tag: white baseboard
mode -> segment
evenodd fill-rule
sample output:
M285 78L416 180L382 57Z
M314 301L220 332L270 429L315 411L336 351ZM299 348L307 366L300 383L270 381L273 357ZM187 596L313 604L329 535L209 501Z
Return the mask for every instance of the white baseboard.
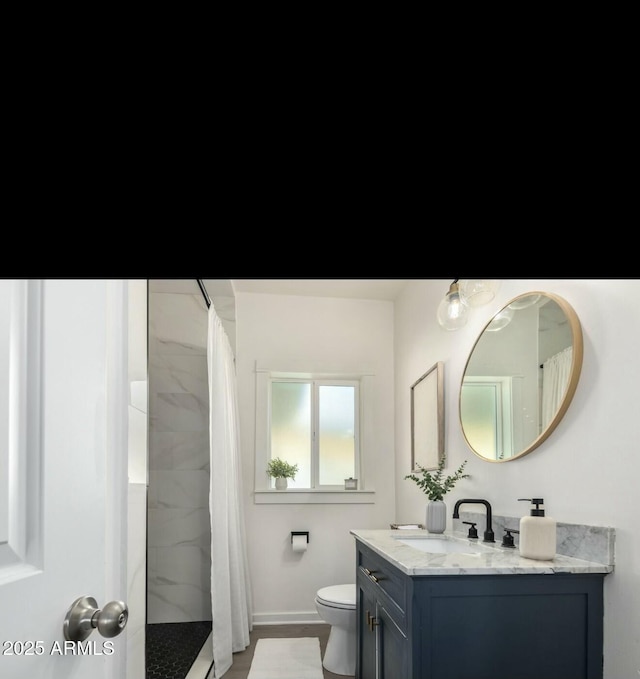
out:
M311 612L295 612L273 613L253 613L253 626L288 624L325 624L316 611Z

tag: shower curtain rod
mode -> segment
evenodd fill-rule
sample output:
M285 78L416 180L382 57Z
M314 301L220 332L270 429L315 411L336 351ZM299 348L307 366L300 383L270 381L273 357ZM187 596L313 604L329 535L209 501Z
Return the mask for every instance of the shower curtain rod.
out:
M200 279L196 279L206 303L208 309L211 305L211 301L204 285L202 280Z

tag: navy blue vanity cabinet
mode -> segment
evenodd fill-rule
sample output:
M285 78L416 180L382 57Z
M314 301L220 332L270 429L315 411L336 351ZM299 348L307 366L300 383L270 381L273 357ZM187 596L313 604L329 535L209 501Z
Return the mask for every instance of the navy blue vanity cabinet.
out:
M356 679L377 679L372 668L379 667L378 679L603 679L603 573L452 575L408 576L357 539L358 626L357 630L358 650ZM367 611L376 619L367 625Z
M357 613L358 617L357 626L358 641L357 646L358 653L356 662L357 666L357 676L363 679L376 679L376 639L372 620L376 614L376 603L374 595L370 592L368 587L358 579L357 586Z
M387 561L368 548L358 543L356 580L357 588L357 643L356 676L360 679L407 679L411 676L409 640L407 636L408 620L406 613L406 576Z
M378 652L376 656L379 669L378 679L392 679L403 676L408 676L409 654L409 645L407 636L382 602L377 602L376 611L376 616L378 639Z

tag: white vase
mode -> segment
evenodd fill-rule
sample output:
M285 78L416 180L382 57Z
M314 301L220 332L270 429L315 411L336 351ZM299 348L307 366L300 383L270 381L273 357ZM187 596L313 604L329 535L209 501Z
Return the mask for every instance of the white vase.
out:
M287 478L279 477L278 476L275 480L275 486L277 490L286 490L288 485L288 481Z
M446 526L446 504L441 500L433 500L428 502L426 509L426 527L428 532L433 533L444 533Z

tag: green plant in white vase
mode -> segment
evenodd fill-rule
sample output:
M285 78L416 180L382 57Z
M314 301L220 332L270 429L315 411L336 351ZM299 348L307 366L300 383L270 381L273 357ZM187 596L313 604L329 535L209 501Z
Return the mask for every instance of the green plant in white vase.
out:
M453 474L444 477L444 468L447 456L443 455L439 461L437 471L433 473L417 463L415 471L404 478L414 481L427 496L429 500L426 510L426 526L428 531L434 533L443 533L446 526L446 506L443 499L448 492L453 489L458 480L471 477L463 471L467 463L466 459Z
M272 458L268 463L267 470L268 476L275 478L276 489L281 490L286 489L288 484L287 479L291 478L293 480L298 471L298 464L290 464L278 458Z

